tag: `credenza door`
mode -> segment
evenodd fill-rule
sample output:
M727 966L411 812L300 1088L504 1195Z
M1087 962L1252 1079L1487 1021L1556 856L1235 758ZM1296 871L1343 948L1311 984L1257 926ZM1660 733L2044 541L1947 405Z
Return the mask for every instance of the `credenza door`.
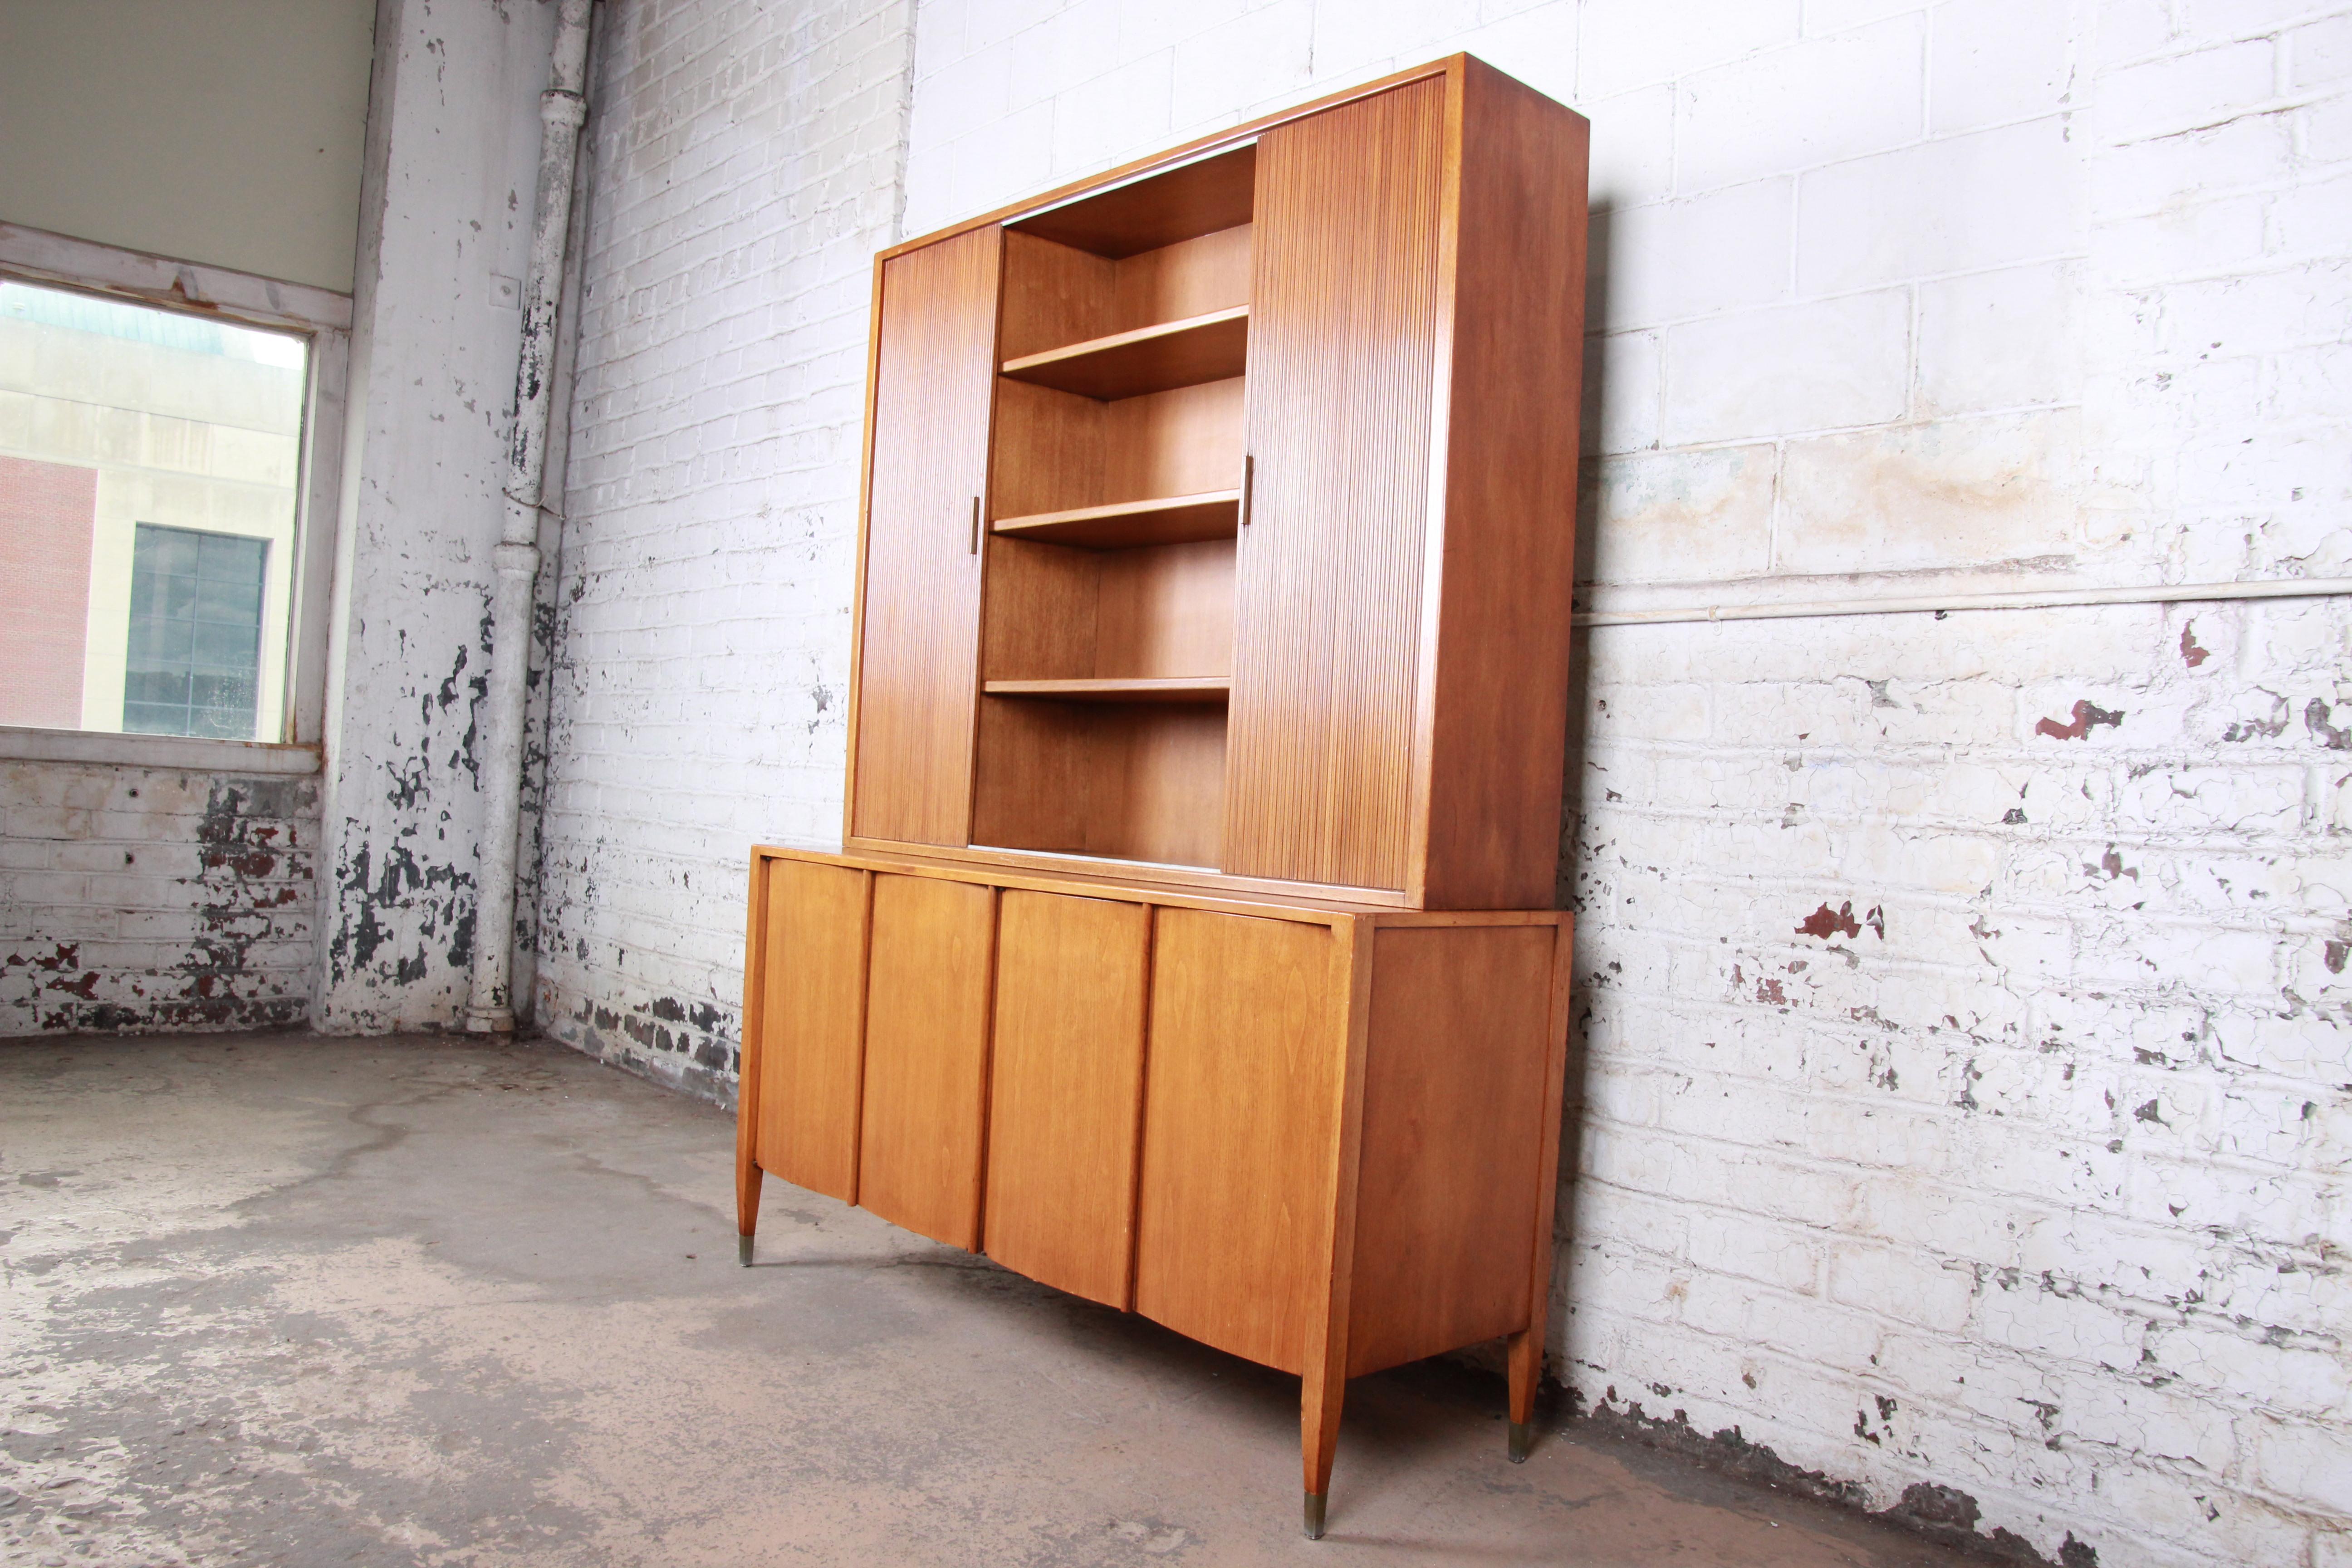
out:
M879 292L856 703L850 833L862 837L951 847L968 843L982 584L982 499L986 493L992 405L996 379L997 301L1003 232L992 224L894 258L883 264Z
M759 1053L756 1163L790 1183L849 1202L856 1202L857 1143L865 1013L869 872L849 868L782 858L767 861L766 915L760 1037L749 1045Z
M1439 266L1444 84L1433 79L1406 86L1269 130L1258 142L1246 403L1250 504L1237 543L1235 648L1228 727L1223 870L1242 875L1381 889L1406 887L1432 456L1432 404L1443 308Z
M941 1242L971 1250L979 1247L991 987L997 893L986 885L878 873L874 881L857 1202L889 1221Z
M1001 896L983 1246L989 1256L1032 1279L1115 1308L1129 1306L1138 1139L1152 910L1144 904L1008 889Z
M1318 924L1164 908L1156 916L1133 1310L1186 1335L1278 1370L1305 1371L1328 1300L1346 1050L1345 965L1332 928Z

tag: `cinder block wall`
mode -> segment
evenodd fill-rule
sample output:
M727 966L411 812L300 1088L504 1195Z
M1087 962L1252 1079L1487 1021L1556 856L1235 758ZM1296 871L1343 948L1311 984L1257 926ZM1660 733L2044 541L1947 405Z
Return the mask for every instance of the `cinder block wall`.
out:
M2352 1561L2343 1163L2352 1134L2346 955L2352 948L2352 616L2341 598L1705 621L1706 608L2106 590L2352 572L2352 19L2344 6L2167 0L1654 0L926 4L897 5L771 11L739 0L611 0L596 113L591 242L548 745L539 1017L583 1048L709 1094L731 1092L746 845L837 842L866 265L877 246L1322 89L1462 47L1580 107L1595 125L1586 506L1580 742L1566 781L1567 901L1580 911L1581 1088L1551 1350L1580 1401L1772 1472L2053 1563L2325 1564Z

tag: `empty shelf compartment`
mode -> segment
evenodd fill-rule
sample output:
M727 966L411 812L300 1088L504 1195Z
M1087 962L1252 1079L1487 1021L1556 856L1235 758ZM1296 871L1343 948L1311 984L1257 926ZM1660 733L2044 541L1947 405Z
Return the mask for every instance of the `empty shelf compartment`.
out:
M1012 378L1107 402L1239 376L1245 368L1249 309L1241 306L1091 340L1007 361L1002 374Z

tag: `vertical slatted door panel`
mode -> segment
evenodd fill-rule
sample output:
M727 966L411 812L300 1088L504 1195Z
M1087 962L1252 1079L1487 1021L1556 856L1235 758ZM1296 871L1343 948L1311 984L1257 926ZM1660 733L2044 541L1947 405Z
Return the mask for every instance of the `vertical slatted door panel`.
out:
M1246 426L1255 475L1250 524L1238 543L1235 660L1229 723L1224 870L1238 874L1385 889L1405 888L1430 472L1431 405L1441 311L1438 263L1444 87L1433 79L1399 89L1271 131L1259 142Z
M991 1080L985 1244L988 1255L1034 1279L1116 1308L1129 1305L1150 909L1143 905L1024 891L1002 894Z
M1161 908L1157 916L1137 1239L1135 1310L1183 1334L1281 1371L1303 1372L1328 1300L1339 1101L1347 1044L1333 1005L1339 968L1333 931L1317 924Z
M852 833L868 838L960 847L968 841L982 556L972 548L975 499L985 494L995 354L1001 231L992 225L907 253L885 262L881 285L860 637Z
M996 892L989 886L879 873L874 880L857 1202L887 1220L940 1241L969 1249L978 1247Z
M856 1201L856 1158L865 1016L868 874L848 868L780 858L769 861L759 1073L759 1163L762 1169L795 1184L850 1202Z

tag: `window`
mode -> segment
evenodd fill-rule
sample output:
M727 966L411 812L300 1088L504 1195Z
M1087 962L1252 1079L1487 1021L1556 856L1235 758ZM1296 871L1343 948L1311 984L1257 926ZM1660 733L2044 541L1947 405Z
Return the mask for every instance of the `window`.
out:
M122 727L128 732L251 739L255 731L263 604L269 541L139 523L132 561Z
M332 450L311 427L322 381L341 382L342 335L309 323L349 310L343 298L276 283L256 290L259 309L194 296L197 310L123 297L144 279L110 277L147 261L54 237L36 237L94 263L89 288L0 272L0 572L11 601L0 619L0 726L270 742L315 738L327 561L305 536L309 516L330 506ZM171 273L173 300L196 283L244 284L239 275L179 266ZM288 314L280 300L313 308Z

